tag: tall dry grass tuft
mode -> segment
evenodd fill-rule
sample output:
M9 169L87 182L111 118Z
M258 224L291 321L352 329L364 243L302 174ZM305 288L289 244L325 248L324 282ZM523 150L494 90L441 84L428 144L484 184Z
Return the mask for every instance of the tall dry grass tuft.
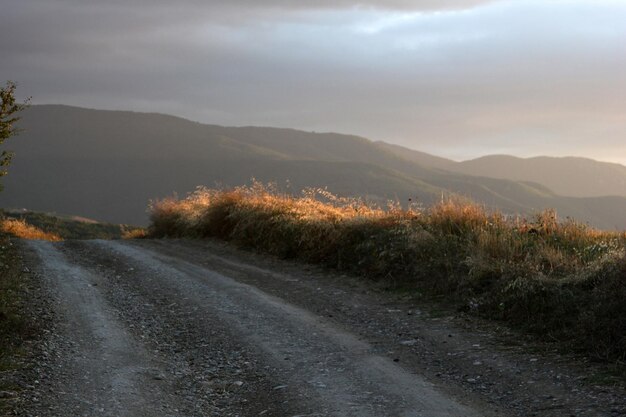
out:
M2 219L0 222L0 230L5 233L12 235L19 238L31 240L36 240L59 241L63 240L61 237L53 233L49 233L27 223L23 220L13 219Z
M131 228L129 229L124 229L121 234L121 238L125 240L139 239L143 239L148 237L147 230L146 230L142 228Z
M446 296L468 312L506 321L550 340L557 340L568 347L605 360L626 360L626 234L598 231L569 219L560 222L555 211L548 210L528 219L512 219L467 201L448 199L428 209L414 208L406 210L393 203L385 209L367 204L360 199L340 198L323 189L306 189L299 198L281 193L273 186L254 182L251 186L225 190L199 188L185 199L170 198L152 203L149 235L156 237L217 237L245 247L282 257L317 263L336 269L418 290L422 293Z

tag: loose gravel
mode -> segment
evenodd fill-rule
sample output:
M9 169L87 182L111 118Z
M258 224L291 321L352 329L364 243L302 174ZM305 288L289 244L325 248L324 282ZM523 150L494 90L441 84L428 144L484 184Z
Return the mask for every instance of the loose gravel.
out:
M431 307L404 296L383 291L373 284L309 267L242 252L214 241L81 241L31 243L27 258L51 302L53 320L34 360L37 379L27 386L15 414L26 416L313 416L626 416L626 394L623 387L594 383L592 377L597 369L575 358L564 357L529 344L496 327L444 311L437 314Z

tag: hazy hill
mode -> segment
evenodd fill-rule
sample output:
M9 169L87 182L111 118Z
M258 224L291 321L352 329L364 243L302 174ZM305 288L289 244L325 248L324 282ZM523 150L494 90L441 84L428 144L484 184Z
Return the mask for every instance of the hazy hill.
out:
M378 141L374 143L380 148L402 158L427 167L436 168L449 171L454 170L455 166L459 164L458 162L448 159L436 156L423 152L411 149L398 145L386 143L387 142Z
M545 186L559 195L577 197L626 196L626 166L614 163L602 162L586 158L574 157L544 157L522 158L505 155L490 155L467 161L459 162L435 156L396 145L380 142L376 142L380 147L396 155L427 167L476 176L481 176L518 181L534 182Z
M525 159L511 156L499 155L492 155L451 165L447 169L466 174L492 177L513 180L534 181L545 185L559 194L578 197L590 197L615 195L626 196L626 166L613 163L601 162L590 159L577 157L537 157Z
M306 186L327 186L332 191L345 195L357 195L376 200L395 199L404 202L411 198L429 204L450 191L469 197L505 211L527 213L547 207L556 207L562 215L570 215L606 228L626 228L626 198L592 199L560 197L544 186L534 183L474 176L450 172L445 159L391 145L376 143L360 137L327 133L320 134L287 129L252 127L236 128L202 124L166 115L113 111L90 110L65 106L32 106L24 115L20 125L25 131L6 144L17 153L9 175L2 180L6 188L0 195L0 207L25 208L42 211L69 213L115 223L146 224L145 210L149 199L163 197L176 192L183 195L199 185L216 185L235 186L249 181L251 177L264 181L290 182L293 191Z

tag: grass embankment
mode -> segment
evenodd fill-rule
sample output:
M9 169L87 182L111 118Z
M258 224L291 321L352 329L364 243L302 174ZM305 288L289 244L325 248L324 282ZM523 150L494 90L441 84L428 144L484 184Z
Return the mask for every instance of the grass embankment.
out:
M7 410L11 409L11 402L15 398L10 393L18 389L10 373L22 366L20 356L24 354L23 345L25 341L35 338L40 332L38 326L27 311L27 303L32 299L30 295L32 283L30 279L30 275L23 270L23 263L18 250L10 241L9 237L6 233L0 232L0 390L5 393L0 399L0 414L4 415Z
M34 226L27 223L22 219L4 218L6 219L0 219L0 231L9 235L20 238L30 240L62 241L60 236L54 233L44 231Z
M281 257L322 264L335 269L380 280L389 280L395 285L414 289L423 294L444 296L468 311L492 319L503 320L514 326L559 343L568 350L582 352L604 361L625 361L626 354L626 234L602 232L572 221L558 222L554 212L547 211L531 219L508 219L502 214L489 212L471 203L447 201L427 209L375 208L356 200L338 198L320 190L307 190L300 199L281 194L256 183L251 187L225 191L201 189L183 200L165 199L152 204L150 234L155 237L215 237Z
M141 237L144 233L144 229L118 224L102 223L86 219L82 219L65 216L58 216L36 212L17 212L8 211L0 213L0 218L4 216L2 228L12 235L26 239L56 240L79 239L113 239Z

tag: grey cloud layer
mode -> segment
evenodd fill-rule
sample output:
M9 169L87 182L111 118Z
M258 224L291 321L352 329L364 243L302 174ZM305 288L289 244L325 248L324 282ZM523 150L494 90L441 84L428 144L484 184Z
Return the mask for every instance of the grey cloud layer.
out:
M395 9L410 10L440 10L453 8L458 9L470 8L482 4L498 0L387 0L383 1L377 0L362 1L348 0L225 0L221 1L201 0L179 0L175 2L168 0L109 0L105 1L97 0L50 0L45 3L59 7L70 6L89 7L96 6L105 8L112 7L137 7L150 8L159 7L178 8L183 7L221 9L237 8L242 9L265 9L269 8L290 10L301 9L330 9L353 8L371 8L391 10ZM29 4L37 4L38 0L19 0L20 7Z
M191 0L176 2L109 1L88 3L76 0L18 0L0 13L0 49L4 58L0 66L0 78L18 80L24 93L34 96L35 102L58 102L96 107L132 109L172 113L203 121L226 124L258 124L351 132L456 156L470 156L488 149L526 153L568 153L601 152L614 156L617 148L626 160L622 143L626 130L623 99L626 95L626 81L622 69L626 62L626 8L615 2L525 2L403 1L376 3L377 11L368 7L354 8L354 2L289 2L285 1L209 3ZM458 8L434 14L422 12L434 5Z

